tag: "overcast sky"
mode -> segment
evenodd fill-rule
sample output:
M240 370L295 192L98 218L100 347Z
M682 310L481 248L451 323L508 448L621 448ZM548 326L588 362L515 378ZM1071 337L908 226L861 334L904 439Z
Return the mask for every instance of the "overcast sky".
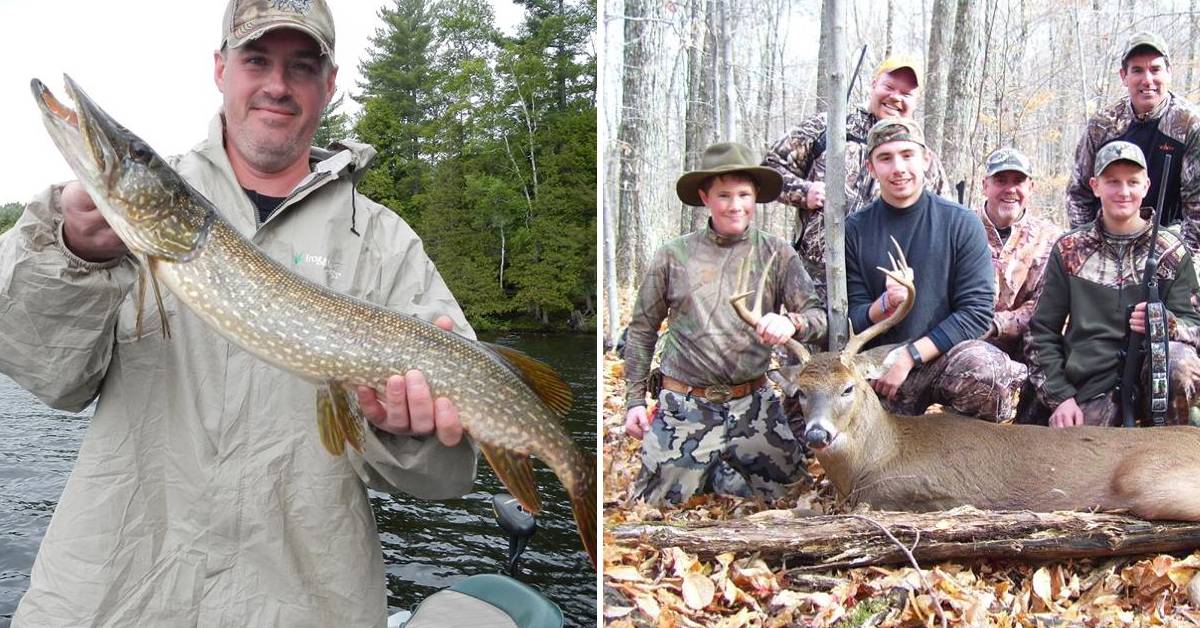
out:
M0 39L7 54L0 64L0 92L3 96L0 120L0 202L26 201L50 183L74 178L44 129L28 84L33 77L42 80L58 97L63 97L62 74L69 74L102 108L164 155L181 153L205 137L208 123L221 101L212 78L212 53L219 44L221 20L225 3L221 0L179 2L158 0L62 0L58 2L0 0ZM339 93L356 91L357 67L375 29L379 26L378 8L395 4L390 0L329 0L336 26ZM521 9L507 0L492 0L500 27L512 34L521 18ZM357 110L348 96L343 102Z

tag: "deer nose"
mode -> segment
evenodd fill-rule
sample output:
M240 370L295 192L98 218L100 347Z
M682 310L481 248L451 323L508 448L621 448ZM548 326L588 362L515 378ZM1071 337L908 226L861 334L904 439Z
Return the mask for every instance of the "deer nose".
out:
M814 425L805 430L804 436L805 443L811 448L816 449L822 449L828 446L831 441L831 434L820 425Z

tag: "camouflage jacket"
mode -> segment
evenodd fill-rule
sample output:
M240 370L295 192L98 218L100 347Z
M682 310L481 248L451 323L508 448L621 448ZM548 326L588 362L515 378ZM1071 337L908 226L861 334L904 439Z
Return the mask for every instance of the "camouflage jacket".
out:
M827 127L827 113L819 113L805 120L777 142L761 164L774 169L782 175L784 183L778 202L797 207L796 249L823 297L825 280L823 212L821 208L807 208L805 198L813 181L824 181L826 174L825 138ZM846 215L864 207L878 196L878 187L867 169L866 138L869 130L879 119L865 109L856 107L846 118ZM931 164L925 175L925 188L939 195L949 190L940 158L931 152Z
M737 384L755 379L768 369L772 347L759 341L755 332L738 317L728 300L736 292L739 264L749 257L753 262L750 274L751 288L756 285L772 252L779 254L771 268L763 301L763 312L777 312L783 305L797 330L795 337L802 342L817 342L826 336L826 315L797 256L784 240L753 227L738 238L724 238L712 230L711 226L669 241L658 249L639 289L628 330L624 354L627 385L627 407L645 405L646 385L656 342L664 343L660 368L663 373L690 385ZM656 335L662 320L668 319L668 331L660 340Z
M1112 390L1118 384L1127 323L1127 308L1141 301L1141 281L1151 239L1150 227L1133 236L1115 236L1105 233L1099 220L1062 236L1054 246L1046 270L1043 288L1026 339L1031 379L1042 402L1052 410L1070 397L1081 403ZM1197 285L1190 254L1179 235L1160 228L1154 249L1159 258L1158 275L1161 298L1170 313L1169 339L1198 346L1200 321L1189 300ZM1147 207L1143 215L1151 217Z
M1154 110L1143 116L1135 114L1127 95L1091 117L1077 146L1074 170L1067 188L1067 214L1072 229L1096 220L1100 202L1091 191L1089 181L1092 176L1095 156L1100 147L1115 139L1126 139L1142 145L1129 135L1135 125L1158 120L1154 145L1174 153L1172 170L1178 171L1179 188L1175 213L1182 225L1182 237L1193 254L1200 250L1200 111L1185 99L1172 93ZM1151 176L1152 190L1145 198L1146 205L1157 202L1158 176ZM1152 173L1156 173L1162 158L1146 154ZM1176 191L1168 189L1167 203L1172 206ZM1176 222L1168 212L1168 221Z
M1012 225L1012 230L1007 240L1002 240L997 229L988 218L984 208L974 210L984 226L992 259L996 283L995 313L987 339L1013 357L1023 360L1022 342L1042 287L1046 265L1052 248L1062 231L1057 225L1031 215L1027 209Z

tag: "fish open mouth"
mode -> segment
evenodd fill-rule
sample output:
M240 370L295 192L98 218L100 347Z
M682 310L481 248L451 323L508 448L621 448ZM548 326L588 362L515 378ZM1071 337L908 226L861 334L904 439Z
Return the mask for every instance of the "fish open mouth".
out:
M78 131L78 116L75 111L58 100L40 80L33 79L31 85L33 91L42 109L43 113L60 121L69 127Z

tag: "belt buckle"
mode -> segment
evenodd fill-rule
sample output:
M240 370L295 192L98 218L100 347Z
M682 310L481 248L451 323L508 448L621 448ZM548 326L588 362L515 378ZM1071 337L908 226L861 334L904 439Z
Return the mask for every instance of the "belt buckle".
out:
M705 391L705 395L706 400L712 403L726 403L732 398L732 391L730 386L722 384L718 384L706 387Z

